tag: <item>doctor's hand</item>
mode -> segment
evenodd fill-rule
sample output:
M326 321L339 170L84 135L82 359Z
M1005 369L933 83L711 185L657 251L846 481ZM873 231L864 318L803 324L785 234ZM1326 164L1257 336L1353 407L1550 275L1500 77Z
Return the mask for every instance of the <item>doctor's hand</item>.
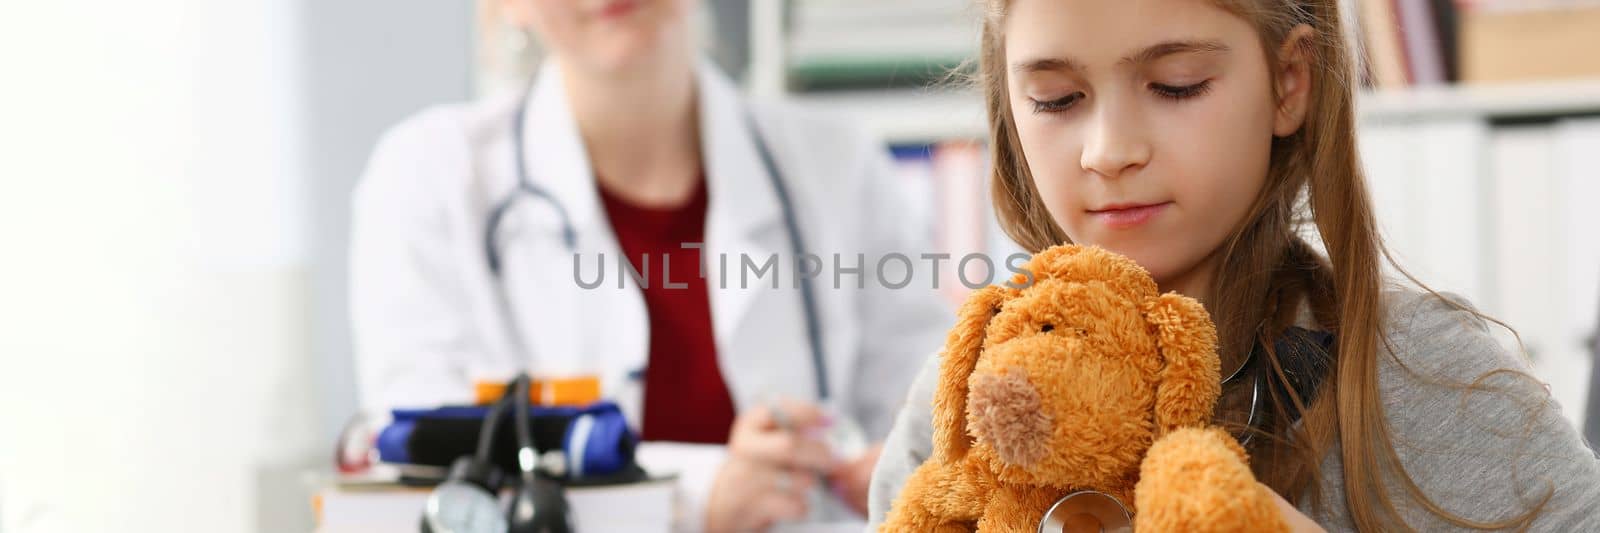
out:
M808 495L820 474L833 471L835 466L830 450L819 440L808 435L826 421L822 411L813 405L784 401L779 414L764 405L752 408L736 417L730 435L727 458L718 471L708 498L705 519L706 531L715 533L765 530L778 521L796 520L806 516Z
M865 517L867 513L868 493L872 474L882 450L882 442L873 445L867 449L858 457L844 461L836 465L827 475L828 484L834 494L861 517Z

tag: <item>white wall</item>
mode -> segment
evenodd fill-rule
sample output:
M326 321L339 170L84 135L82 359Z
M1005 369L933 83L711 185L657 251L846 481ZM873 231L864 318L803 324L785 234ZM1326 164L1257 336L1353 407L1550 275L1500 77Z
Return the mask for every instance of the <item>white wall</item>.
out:
M252 517L251 467L277 456L303 454L313 445L306 391L305 250L299 212L304 158L296 139L297 100L291 43L292 5L265 1L221 3L150 2L30 3L0 15L7 78L4 105L3 228L6 255L1 323L0 424L5 430L0 465L5 531L247 530Z
M427 0L299 0L303 79L302 92L306 116L302 137L308 162L313 302L313 341L320 389L324 392L320 429L329 440L355 408L346 307L346 259L350 193L381 131L426 106L470 99L473 90L474 2Z
M468 92L470 3L422 0L317 2L164 0L99 2L14 2L0 7L0 279L0 531L291 531L309 528L308 500L295 484L301 468L324 465L334 430L353 405L343 314L343 240L349 189L379 130L427 102L462 99Z

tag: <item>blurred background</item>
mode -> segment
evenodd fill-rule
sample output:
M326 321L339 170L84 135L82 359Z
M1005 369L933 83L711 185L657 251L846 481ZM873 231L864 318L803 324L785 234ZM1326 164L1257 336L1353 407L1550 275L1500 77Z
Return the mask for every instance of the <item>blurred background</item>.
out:
M6 2L0 16L0 345L0 531L305 531L313 528L311 473L329 471L335 437L357 405L344 300L349 194L380 131L426 105L473 98L520 83L537 51L510 57L500 26L483 6L468 0L219 1L153 0L142 2ZM1359 104L1362 148L1384 231L1403 265L1438 289L1457 292L1517 328L1536 368L1569 418L1595 438L1591 351L1600 301L1600 82L1600 3L1590 1L1349 0L1352 30L1369 58ZM946 252L1015 250L986 208L982 110L974 94L940 81L975 52L975 13L967 0L711 0L703 14L707 52L757 97L779 99L857 120L892 145L904 183L938 222L929 229Z

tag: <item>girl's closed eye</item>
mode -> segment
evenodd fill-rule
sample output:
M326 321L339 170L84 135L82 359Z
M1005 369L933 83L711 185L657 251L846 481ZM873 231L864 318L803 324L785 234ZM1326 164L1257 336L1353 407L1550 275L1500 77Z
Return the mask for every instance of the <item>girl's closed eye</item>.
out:
M1211 88L1211 80L1208 79L1197 83L1186 85L1171 85L1160 83L1153 83L1149 84L1150 90L1157 95L1166 98L1174 100L1183 100L1200 96L1208 93Z
M1043 100L1030 97L1035 113L1054 113L1066 111L1086 96L1081 92L1074 92L1058 98Z
M1159 83L1149 83L1149 90L1157 96L1171 100L1180 101L1205 95L1211 90L1211 80L1208 79L1197 83L1182 85ZM1029 97L1034 113L1057 113L1067 111L1077 104L1086 96L1081 91L1070 93L1059 98L1045 99Z

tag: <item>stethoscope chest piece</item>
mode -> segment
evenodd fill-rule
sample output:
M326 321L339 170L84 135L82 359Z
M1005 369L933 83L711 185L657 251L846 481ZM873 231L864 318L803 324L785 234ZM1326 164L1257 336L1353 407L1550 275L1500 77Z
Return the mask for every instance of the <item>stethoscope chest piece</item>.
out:
M1086 490L1071 493L1057 500L1047 511L1039 523L1037 533L1095 533L1099 532L1112 533L1126 533L1132 531L1132 521L1125 505L1113 496L1097 491Z

